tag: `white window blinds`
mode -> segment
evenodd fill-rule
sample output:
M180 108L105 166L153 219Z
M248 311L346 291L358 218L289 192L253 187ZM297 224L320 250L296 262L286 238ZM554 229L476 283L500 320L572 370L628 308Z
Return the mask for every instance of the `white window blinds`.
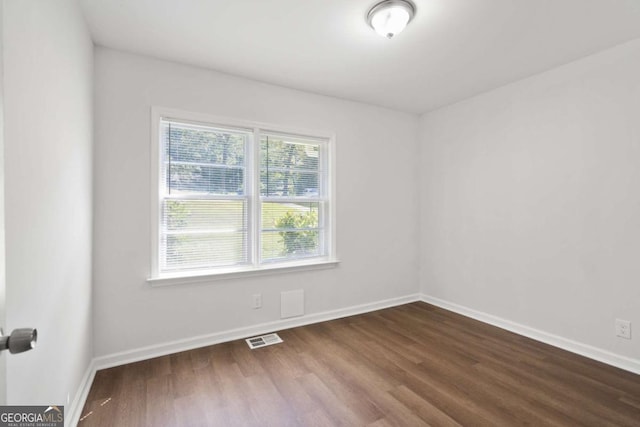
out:
M297 259L324 255L325 247L322 243L324 234L324 217L322 193L324 189L321 166L322 156L321 144L316 141L271 134L261 135L260 146L260 188L262 197L261 208L261 256L263 261L268 262Z
M160 266L162 273L242 264L248 262L247 234L248 230L248 201L246 193L246 151L250 133L239 130L222 129L165 120L161 121L161 141L164 148L163 171L160 241Z
M156 276L177 276L258 269L263 265L290 264L331 257L331 205L329 169L329 139L299 136L263 130L257 127L234 127L159 116L156 120L158 132L158 198L154 208L158 224L154 271Z

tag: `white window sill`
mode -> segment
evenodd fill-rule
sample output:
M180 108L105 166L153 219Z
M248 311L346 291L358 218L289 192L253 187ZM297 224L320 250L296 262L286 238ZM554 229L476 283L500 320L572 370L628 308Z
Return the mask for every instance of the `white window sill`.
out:
M245 267L236 267L203 272L201 271L193 274L165 275L148 278L147 283L153 287L158 287L194 283L208 282L217 280L286 273L292 272L323 269L336 267L341 261L334 259L316 259L309 261L302 261L287 263L281 263L262 265L258 267L251 266Z

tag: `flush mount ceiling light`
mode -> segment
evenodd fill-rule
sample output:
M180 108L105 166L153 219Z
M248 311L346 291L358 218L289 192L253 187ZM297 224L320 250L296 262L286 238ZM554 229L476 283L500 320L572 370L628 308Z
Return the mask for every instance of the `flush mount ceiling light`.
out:
M407 0L385 0L372 7L367 16L367 20L370 26L379 34L390 39L402 31L415 15L416 9L414 4Z

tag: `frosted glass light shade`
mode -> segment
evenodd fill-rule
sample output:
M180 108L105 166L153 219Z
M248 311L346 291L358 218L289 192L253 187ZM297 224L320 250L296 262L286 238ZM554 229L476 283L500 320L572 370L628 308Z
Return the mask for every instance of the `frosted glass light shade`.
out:
M367 18L370 25L377 33L384 37L391 38L402 31L414 16L415 12L415 6L411 3L405 0L386 0L375 5L369 12Z

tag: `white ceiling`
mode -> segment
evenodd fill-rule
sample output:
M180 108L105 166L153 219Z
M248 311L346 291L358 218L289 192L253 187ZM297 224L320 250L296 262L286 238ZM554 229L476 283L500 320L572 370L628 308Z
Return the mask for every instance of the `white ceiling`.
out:
M292 88L418 113L423 113L596 52L640 36L640 0L414 0L418 13L405 31L391 40L380 37L365 22L366 12L377 0L81 0L90 29L97 44L127 51L199 66Z

